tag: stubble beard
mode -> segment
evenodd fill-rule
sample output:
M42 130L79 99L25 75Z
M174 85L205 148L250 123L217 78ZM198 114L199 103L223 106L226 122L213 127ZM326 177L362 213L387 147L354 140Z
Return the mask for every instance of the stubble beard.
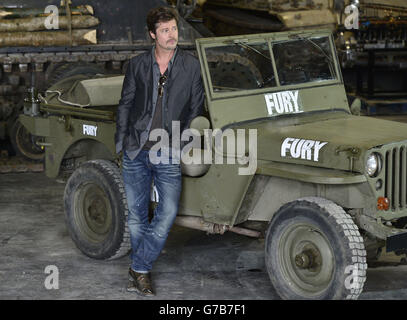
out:
M166 50L171 51L175 50L178 44L178 40L176 39L171 39L174 41L172 42L169 40L166 41L165 45L163 45L158 42L157 45L162 49Z

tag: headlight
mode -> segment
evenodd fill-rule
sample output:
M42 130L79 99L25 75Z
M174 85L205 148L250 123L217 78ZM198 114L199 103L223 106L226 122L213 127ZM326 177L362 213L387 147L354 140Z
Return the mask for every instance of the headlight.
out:
M372 154L368 156L366 164L366 170L367 174L371 177L377 176L380 172L381 168L381 158L379 154L377 153L372 153Z

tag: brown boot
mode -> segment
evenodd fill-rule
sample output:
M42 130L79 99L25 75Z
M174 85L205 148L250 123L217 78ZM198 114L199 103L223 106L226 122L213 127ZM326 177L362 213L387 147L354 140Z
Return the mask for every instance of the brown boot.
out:
M134 271L130 268L129 271L129 278L130 282L127 288L127 291L132 292L136 292L141 295L144 296L154 296L155 294L153 291L151 283L150 274L151 273L138 273Z

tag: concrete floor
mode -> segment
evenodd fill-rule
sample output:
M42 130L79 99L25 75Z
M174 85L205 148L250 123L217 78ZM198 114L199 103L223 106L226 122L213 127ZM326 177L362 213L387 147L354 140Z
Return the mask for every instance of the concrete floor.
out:
M189 299L193 300L210 299L262 300L266 299L275 300L279 297L270 285L264 263L263 240L253 239L231 233L223 235L207 235L203 232L174 226L170 234L164 251L157 261L152 272L154 286L158 294L153 298L141 298L137 294L126 292L127 272L130 260L129 256L113 261L99 261L88 258L79 251L71 240L65 226L62 200L64 185L48 178L42 173L9 173L0 175L0 299L161 299ZM407 299L407 266L400 264L400 257L389 255L383 257L375 267L368 270L368 279L360 299ZM50 275L45 273L45 268L50 265L57 266L59 274L59 288L48 290L45 286L45 280Z

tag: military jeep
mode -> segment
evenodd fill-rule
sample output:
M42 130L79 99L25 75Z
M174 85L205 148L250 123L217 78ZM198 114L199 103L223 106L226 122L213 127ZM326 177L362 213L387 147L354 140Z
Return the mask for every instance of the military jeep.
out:
M303 31L198 39L196 43L206 95L205 114L193 120L191 126L194 138L186 161L182 162L183 188L176 223L211 233L235 232L252 237L265 237L265 262L271 282L280 296L286 299L356 299L362 291L366 279L367 257L375 258L380 249L403 254L407 246L406 219L407 211L407 128L405 124L354 115L348 103L332 36L329 31ZM67 226L74 242L85 255L97 259L114 259L127 254L130 249L126 198L120 170L120 157L115 152L114 138L116 109L120 98L123 76L109 77L99 75L89 78L79 75L60 81L44 93L28 100L21 121L31 133L42 138L37 143L45 149L46 176L67 179L64 198ZM156 193L152 191L153 201L158 201Z

